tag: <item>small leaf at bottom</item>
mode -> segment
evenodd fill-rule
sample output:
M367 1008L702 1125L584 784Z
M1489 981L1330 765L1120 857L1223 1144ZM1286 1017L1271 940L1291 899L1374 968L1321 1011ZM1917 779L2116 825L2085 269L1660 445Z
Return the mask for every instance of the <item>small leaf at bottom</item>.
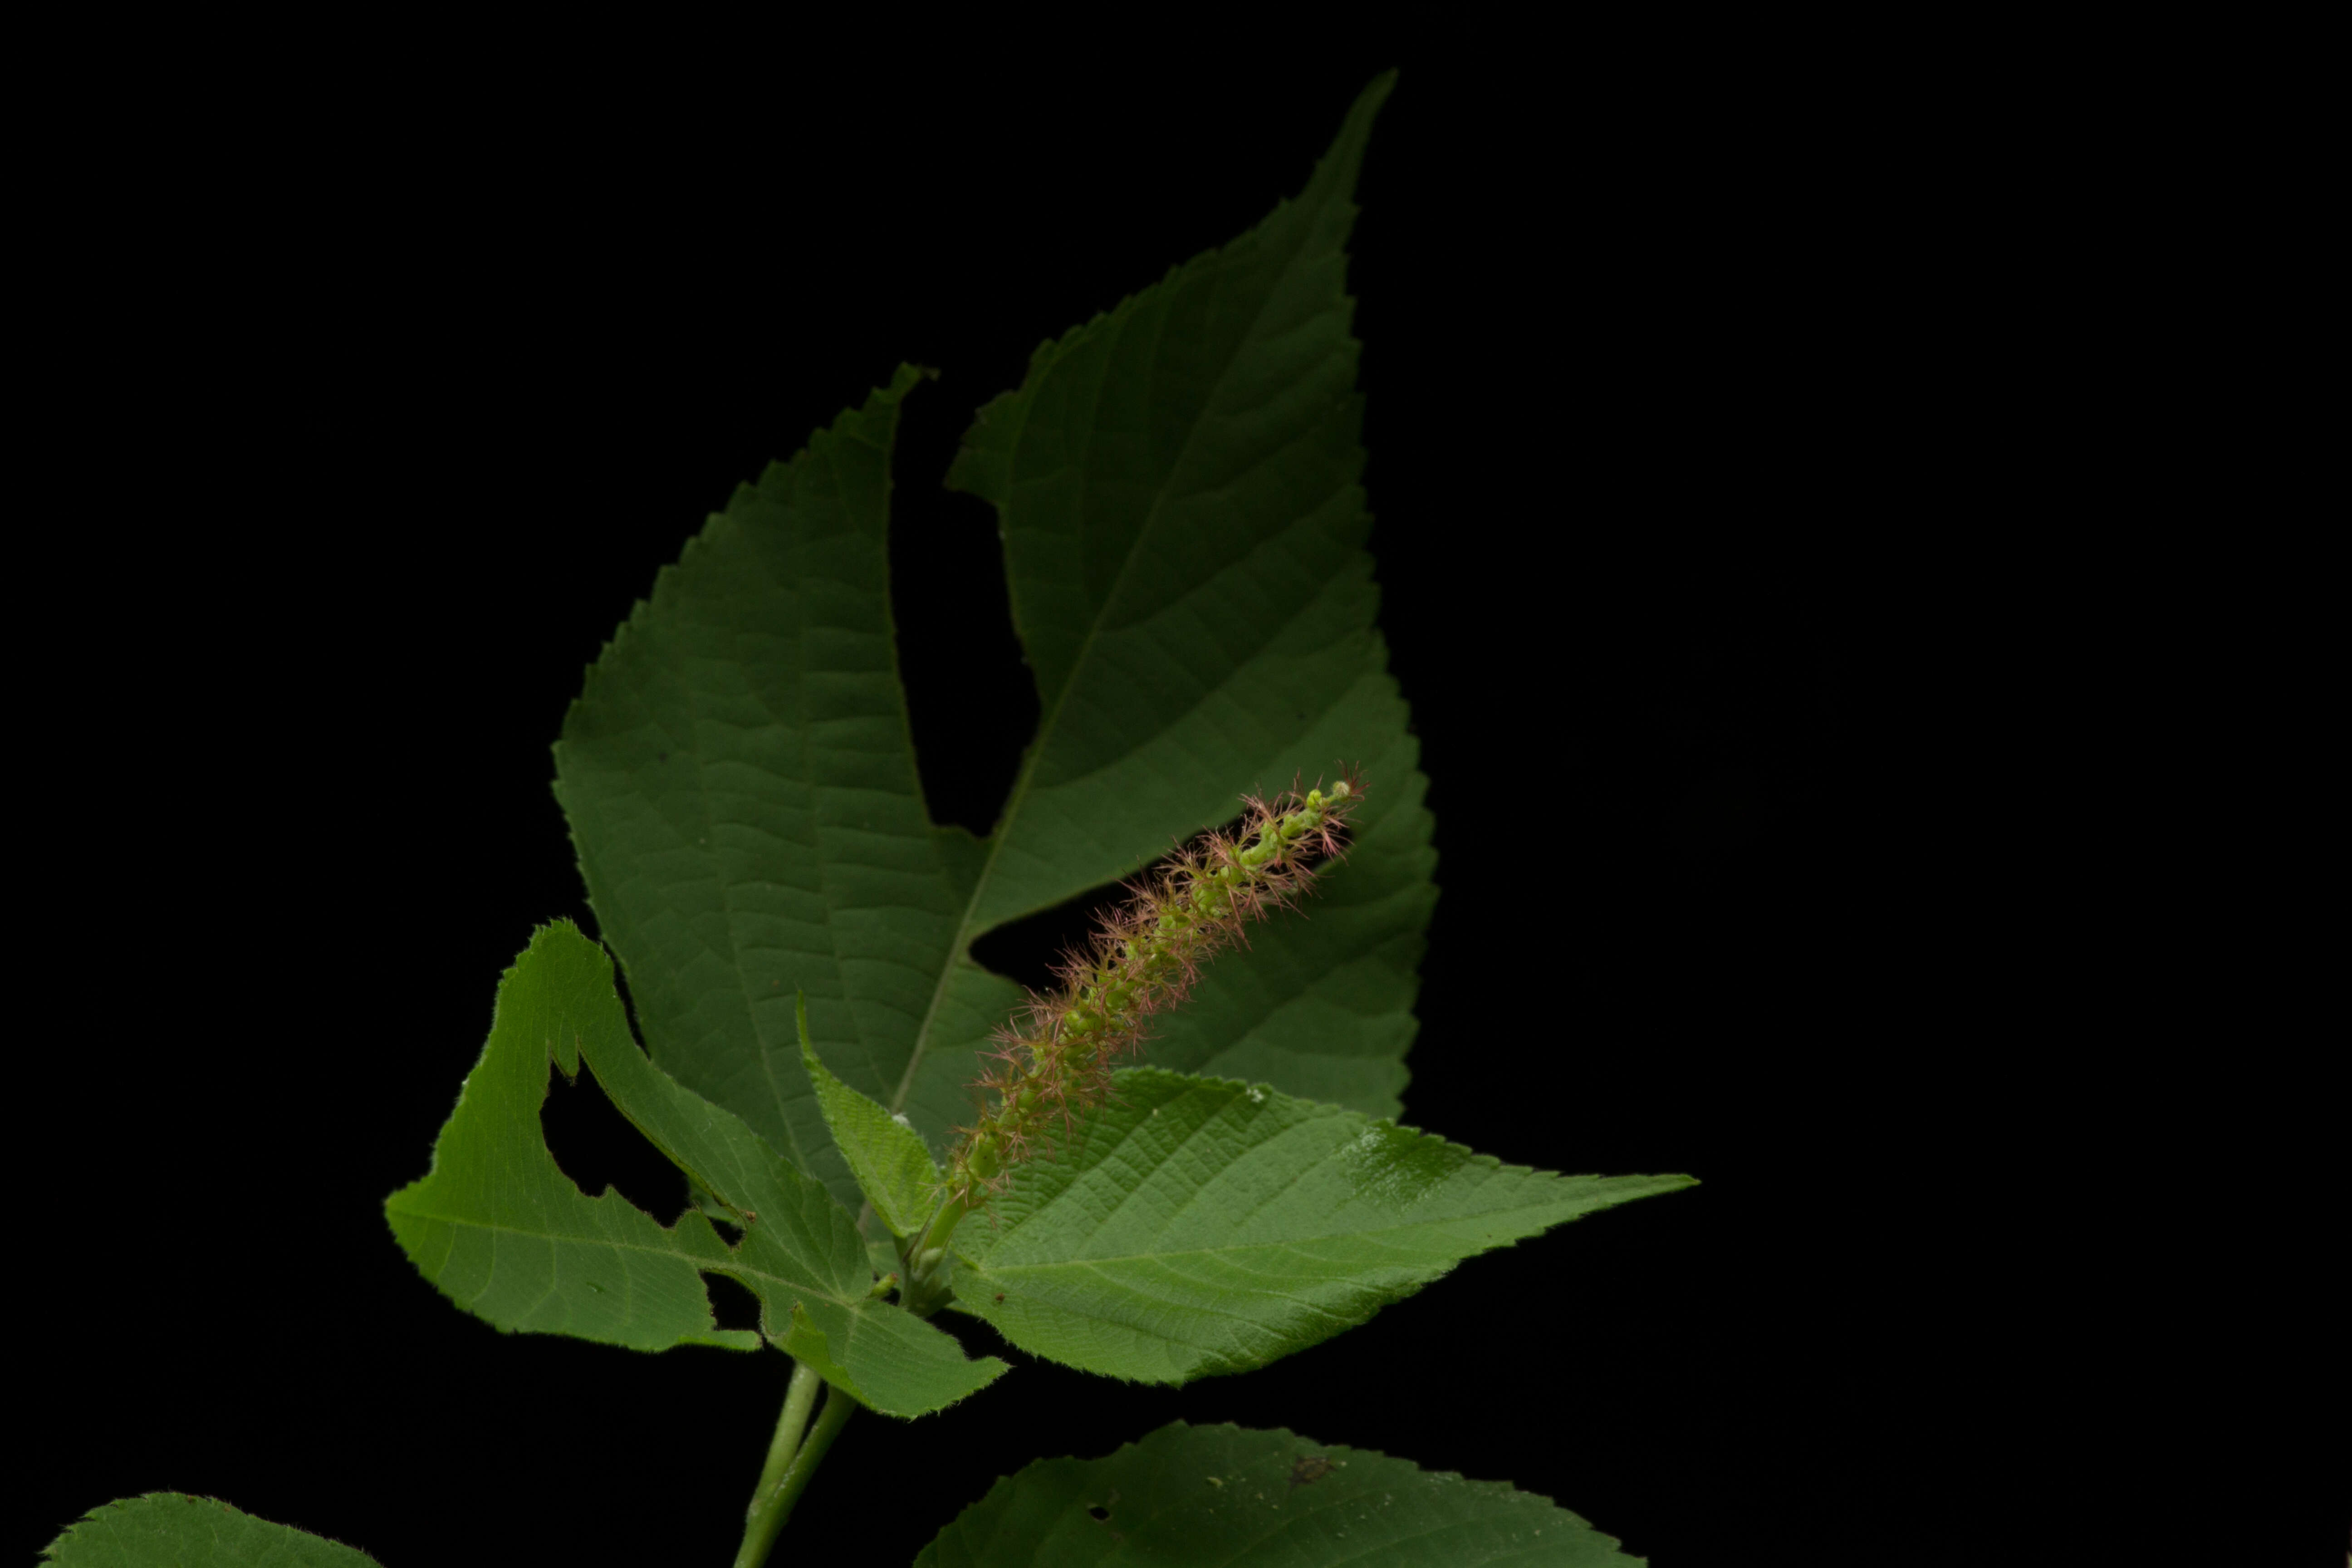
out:
M44 1560L61 1568L248 1568L260 1563L275 1568L376 1568L375 1560L361 1551L293 1528L255 1518L216 1500L190 1495L158 1492L104 1504L65 1531L45 1550Z
M942 1531L916 1560L916 1568L1636 1568L1641 1563L1573 1513L1499 1482L1472 1482L1370 1451L1322 1445L1286 1431L1188 1426L1180 1421L1100 1459L1058 1458L1034 1462L996 1486Z

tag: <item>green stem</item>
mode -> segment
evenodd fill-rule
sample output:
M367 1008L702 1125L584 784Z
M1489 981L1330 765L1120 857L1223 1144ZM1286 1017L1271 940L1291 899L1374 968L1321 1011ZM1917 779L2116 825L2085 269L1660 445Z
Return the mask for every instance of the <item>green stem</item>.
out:
M944 1262L946 1243L966 1211L962 1204L950 1195L943 1195L933 1214L903 1256L907 1267L899 1287L899 1304L919 1317L929 1318L950 1298L932 1284Z
M935 1245L931 1238L933 1231L953 1200L950 1196L943 1194L931 1215L915 1238L905 1256L910 1266L930 1247Z
M777 1535L840 1430L859 1405L838 1389L827 1388L824 1407L795 1456L774 1495L766 1501L764 1513L756 1508L735 1568L761 1568Z
M761 1568L791 1504L782 1500L791 1465L803 1447L802 1436L823 1380L810 1367L795 1360L785 1402L755 1492L747 1512L747 1526L736 1562L736 1568Z

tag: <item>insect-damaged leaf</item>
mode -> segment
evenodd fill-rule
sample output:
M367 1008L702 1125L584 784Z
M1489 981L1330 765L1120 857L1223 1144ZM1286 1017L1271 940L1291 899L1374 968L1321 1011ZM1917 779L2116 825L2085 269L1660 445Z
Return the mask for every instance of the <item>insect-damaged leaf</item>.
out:
M1370 1451L1318 1444L1288 1432L1188 1426L1179 1421L1097 1460L1042 1459L1003 1479L941 1531L916 1560L916 1568L1110 1568L1116 1564L1255 1568L1637 1568L1641 1563L1572 1513L1501 1483L1472 1482Z
M1015 1168L1009 1189L955 1232L963 1264L956 1306L988 1321L1020 1348L1085 1370L1138 1381L1174 1383L1258 1367L1348 1329L1452 1269L1462 1259L1604 1207L1692 1184L1689 1176L1567 1177L1506 1164L1421 1132L1255 1087L1145 1068L1118 1073L1112 1106L1082 1123L1062 1150Z
M898 1415L919 1415L963 1397L1005 1370L1000 1360L968 1361L951 1337L898 1308L868 1299L873 1278L852 1216L733 1116L671 1081L647 1060L630 1037L605 954L565 921L542 928L500 984L490 1038L437 1142L429 1173L386 1200L393 1230L417 1267L455 1301L503 1329L561 1333L650 1351L692 1342L756 1348L758 1335L714 1329L701 1271L739 1279L761 1300L766 1335L796 1356L805 1348L829 1380L871 1407ZM667 1229L614 1193L587 1197L558 1168L543 1144L539 1120L551 1058L569 1078L584 1060L619 1111L742 1223L740 1242L723 1242L705 1213L690 1209Z
M793 995L804 990L815 1050L845 1085L909 1119L936 1152L968 1110L975 1053L1021 995L969 957L975 937L1136 871L1188 835L1236 815L1240 795L1360 765L1370 789L1350 858L1328 875L1308 918L1268 926L1245 960L1217 964L1150 1049L1166 1066L1238 1074L1379 1114L1397 1110L1433 862L1417 754L1375 621L1345 256L1353 186L1385 78L1362 95L1304 193L1233 244L1203 254L1035 353L1022 388L984 408L950 480L998 509L1015 622L1037 679L1043 718L1000 822L986 841L927 818L894 656L887 580L889 464L898 404L920 377L909 368L735 497L656 584L593 668L557 746L558 786L603 933L624 962L649 1053L676 1079L733 1111L847 1205L858 1199L796 1048Z
M212 1499L161 1492L114 1501L94 1510L58 1536L46 1550L45 1561L62 1568L375 1568L375 1560L359 1550L287 1526L257 1519Z

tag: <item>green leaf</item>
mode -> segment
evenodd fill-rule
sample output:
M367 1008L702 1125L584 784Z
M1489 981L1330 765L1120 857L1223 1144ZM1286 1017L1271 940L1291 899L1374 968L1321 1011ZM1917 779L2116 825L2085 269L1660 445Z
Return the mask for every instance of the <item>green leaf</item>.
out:
M1567 1177L1509 1165L1423 1133L1256 1087L1142 1068L1117 1074L1112 1106L1079 1128L1066 1149L1015 1168L1010 1188L957 1230L955 1246L964 1263L956 1305L987 1321L1021 1349L1093 1373L1164 1384L1256 1368L1353 1326L1450 1270L1460 1260L1601 1208L1693 1184L1689 1176Z
M255 1518L213 1499L159 1492L104 1504L65 1531L45 1550L44 1560L65 1568L374 1568L375 1560L362 1552L299 1530Z
M810 1076L829 1130L859 1186L894 1236L904 1238L916 1235L929 1220L943 1191L943 1177L921 1138L907 1121L842 1082L823 1065L810 1042L803 1008L798 1021L803 1065Z
M1351 198L1373 119L1393 83L1392 72L1365 89L1303 194L1233 243L1202 256L1034 354L1023 387L982 407L948 481L997 506L1015 621L1035 676L1044 716L966 917L975 930L1056 904L1135 869L1174 840L1234 815L1235 788L1271 790L1360 764L1369 787L1349 862L1328 876L1307 916L1253 931L1250 955L1218 965L1149 1050L1151 1061L1185 1070L1246 1076L1379 1115L1399 1110L1423 937L1436 895L1418 752L1376 628L1360 429L1345 244L1357 210ZM961 1110L973 1039L934 1032L912 1101L931 1116Z
M952 1338L900 1309L869 1299L873 1278L852 1216L733 1116L666 1078L631 1040L605 954L565 921L542 928L501 983L489 1040L436 1144L431 1171L386 1202L393 1230L420 1270L456 1302L504 1330L562 1333L652 1352L688 1342L757 1349L759 1335L714 1328L701 1272L735 1278L761 1299L764 1332L792 1354L807 1342L828 1379L870 1407L898 1415L919 1415L961 1399L1005 1370L1001 1360L967 1361ZM667 1229L614 1193L584 1196L546 1152L539 1121L551 1060L570 1079L584 1060L614 1106L743 1227L739 1244L722 1241L705 1209L690 1209Z
M1040 1459L1003 1480L947 1527L916 1559L916 1568L1634 1568L1641 1563L1573 1513L1499 1482L1471 1482L1368 1450L1318 1444L1285 1430L1246 1430L1229 1425L1196 1428L1178 1421L1098 1460Z
M1043 718L999 825L985 841L927 818L898 677L887 595L889 460L898 405L921 374L908 368L732 500L656 583L593 668L556 749L558 786L603 934L623 961L648 1052L675 1079L735 1113L846 1205L858 1195L798 1049L792 998L804 991L814 1048L845 1086L908 1119L936 1152L968 1110L977 1052L1022 993L971 959L971 942L1011 919L1066 901L1141 868L1182 837L1235 816L1240 795L1360 764L1369 788L1351 858L1328 875L1307 919L1268 927L1249 955L1210 970L1192 1009L1151 1047L1155 1061L1254 1077L1378 1114L1397 1110L1433 862L1416 748L1376 628L1345 255L1354 183L1386 77L1362 96L1304 193L1257 227L1036 352L1023 388L985 408L950 480L998 507L1016 622L1038 679Z

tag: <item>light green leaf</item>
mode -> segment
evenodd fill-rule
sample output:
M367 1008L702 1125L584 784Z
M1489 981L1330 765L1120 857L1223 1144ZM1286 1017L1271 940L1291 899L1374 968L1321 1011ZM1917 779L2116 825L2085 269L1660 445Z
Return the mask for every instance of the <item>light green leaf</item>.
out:
M943 1190L943 1177L919 1134L904 1120L845 1084L824 1066L809 1040L803 1008L798 1021L803 1057L828 1128L862 1191L895 1237L911 1237L929 1221Z
M375 1559L356 1549L289 1527L255 1518L217 1500L190 1495L158 1492L104 1504L62 1532L44 1552L44 1561L66 1568L375 1568Z
M437 1142L429 1173L387 1199L387 1215L402 1245L426 1277L459 1304L502 1329L560 1333L650 1351L693 1342L757 1349L759 1335L714 1328L701 1272L735 1278L760 1298L766 1334L787 1349L812 1331L831 1344L825 1375L862 1402L886 1413L908 1416L941 1407L987 1384L1005 1368L995 1358L969 1362L950 1337L899 1309L869 1299L873 1278L852 1216L733 1116L666 1078L631 1040L605 954L564 921L541 928L500 986L489 1040ZM569 1079L584 1060L614 1106L743 1228L738 1245L721 1240L705 1209L690 1209L667 1229L614 1193L584 1196L547 1154L538 1121L551 1058Z
M1141 868L1184 837L1236 816L1242 795L1360 764L1369 788L1352 858L1330 874L1308 914L1253 932L1253 952L1210 969L1194 1005L1150 1049L1171 1066L1247 1074L1378 1114L1397 1110L1433 861L1416 749L1376 629L1345 252L1354 183L1386 78L1361 97L1303 194L1239 240L1199 258L1035 353L1023 388L984 409L950 479L999 509L1016 622L1038 679L1043 718L1003 817L988 840L931 825L924 809L896 665L887 593L888 469L898 403L920 377L908 368L714 515L592 668L556 750L558 786L603 933L623 961L648 1051L676 1080L733 1112L848 1205L858 1196L797 1047L792 997L804 991L814 1048L845 1085L909 1120L936 1152L968 1105L976 1054L1022 994L971 960L972 941L1013 918L1066 901Z
M1252 1086L1143 1068L1118 1073L1112 1105L1084 1124L1056 1155L1015 1167L1010 1189L957 1230L954 1245L964 1263L956 1306L992 1323L1015 1346L1084 1370L1139 1381L1171 1383L1256 1368L1358 1324L1471 1257L1601 1208L1693 1184L1689 1176L1567 1177L1509 1165L1418 1131Z
M949 1525L916 1559L916 1568L1633 1568L1642 1563L1573 1513L1499 1482L1472 1482L1368 1450L1318 1444L1284 1430L1246 1430L1230 1425L1194 1427L1179 1421L1099 1460L1040 1459L1003 1480Z

